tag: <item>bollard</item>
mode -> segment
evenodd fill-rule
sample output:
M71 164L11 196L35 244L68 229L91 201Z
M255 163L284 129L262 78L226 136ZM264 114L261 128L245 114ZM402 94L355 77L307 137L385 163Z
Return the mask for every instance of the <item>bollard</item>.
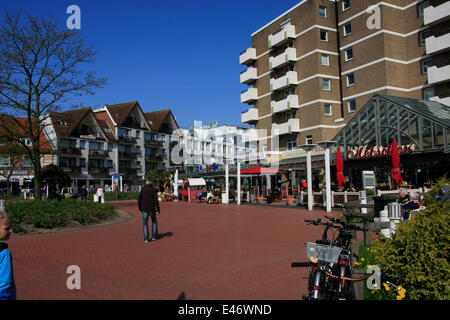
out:
M389 222L390 220L388 216L388 207L386 206L385 205L384 210L380 211L380 223L382 223ZM380 229L380 232L385 236L389 238L390 238L391 234L389 227L384 229Z
M388 216L390 220L390 231L391 235L394 233L397 225L400 222L401 218L401 205L402 204L393 202L388 204Z
M366 191L364 190L362 191L360 191L360 204L367 204L367 202ZM361 214L367 214L367 208L361 208Z
M4 199L0 200L0 211L5 211L5 201L7 200L2 200Z

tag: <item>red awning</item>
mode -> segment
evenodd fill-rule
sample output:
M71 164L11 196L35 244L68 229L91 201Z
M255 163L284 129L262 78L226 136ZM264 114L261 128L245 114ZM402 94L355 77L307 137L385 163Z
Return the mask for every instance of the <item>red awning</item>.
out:
M277 170L265 167L261 167L257 166L258 167L255 167L244 170L241 171L241 174L268 174L287 173L286 171ZM235 175L238 173L232 173Z

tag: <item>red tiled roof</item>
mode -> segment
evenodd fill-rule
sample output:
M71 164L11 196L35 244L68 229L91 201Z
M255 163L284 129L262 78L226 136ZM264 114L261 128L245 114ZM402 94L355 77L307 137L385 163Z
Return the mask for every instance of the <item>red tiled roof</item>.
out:
M163 123L167 118L170 114L172 116L176 124L176 125L178 129L178 125L170 109L164 109L166 110L161 110L150 112L145 113L145 116L149 123L153 131L159 131Z

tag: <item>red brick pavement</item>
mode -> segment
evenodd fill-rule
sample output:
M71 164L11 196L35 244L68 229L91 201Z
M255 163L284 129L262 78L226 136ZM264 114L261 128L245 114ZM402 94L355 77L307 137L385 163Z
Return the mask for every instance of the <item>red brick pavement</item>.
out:
M303 219L324 217L324 210L311 213L301 209L227 205L215 205L175 202L165 202L160 205L162 213L158 216L160 233L173 233L160 240L144 244L141 217L135 202L116 203L118 207L135 215L133 220L109 226L49 234L14 236L8 241L12 253L18 299L177 299L183 292L186 299L239 299L281 299L285 300L300 299L306 288L307 269L290 268L291 261L305 261L305 242L321 238L322 228L306 226ZM81 269L81 290L69 290L65 284L70 275L65 272L69 265L78 265Z

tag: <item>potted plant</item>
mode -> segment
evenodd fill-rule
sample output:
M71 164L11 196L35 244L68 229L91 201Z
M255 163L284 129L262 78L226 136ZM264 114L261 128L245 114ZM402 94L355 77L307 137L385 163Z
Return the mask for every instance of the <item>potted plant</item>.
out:
M255 201L255 197L254 190L250 190L249 192L250 202L251 202Z

